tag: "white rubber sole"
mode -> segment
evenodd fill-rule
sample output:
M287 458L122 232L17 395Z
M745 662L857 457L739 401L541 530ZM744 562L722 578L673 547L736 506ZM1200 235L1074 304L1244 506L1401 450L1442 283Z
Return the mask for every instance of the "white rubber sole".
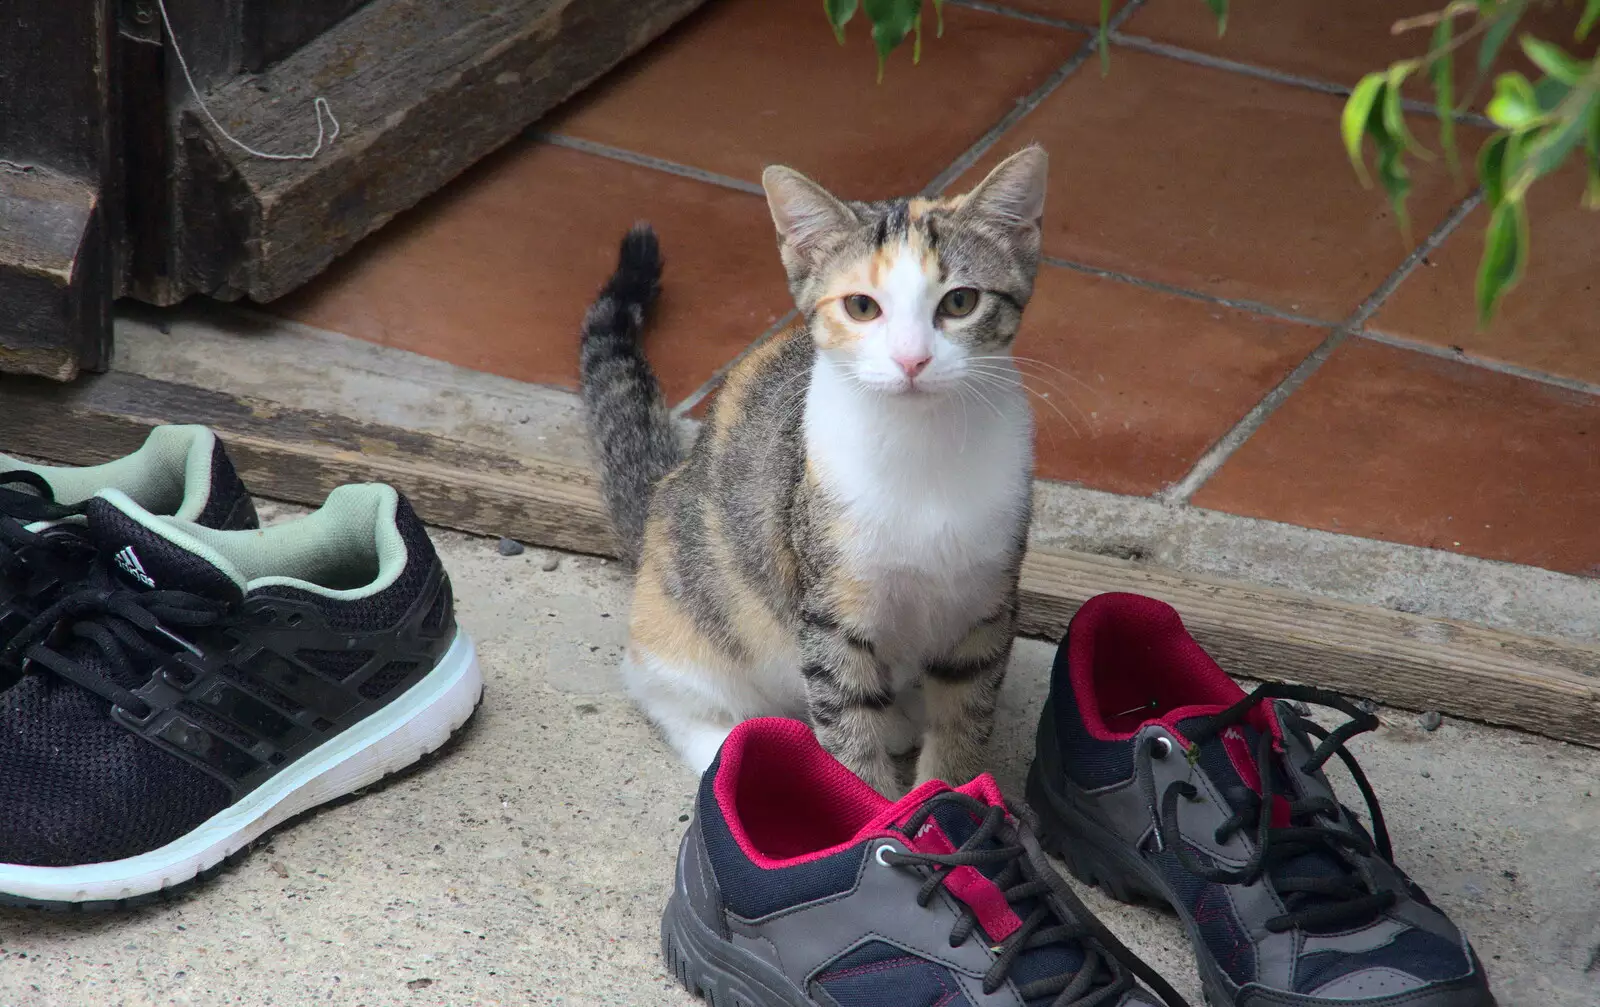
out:
M73 903L116 901L146 895L187 882L224 861L275 826L303 812L371 784L414 763L444 744L474 711L482 694L482 676L473 643L460 631L449 649L430 673L387 706L305 755L259 788L183 836L155 850L122 860L66 867L46 867L0 864L0 895L31 901Z

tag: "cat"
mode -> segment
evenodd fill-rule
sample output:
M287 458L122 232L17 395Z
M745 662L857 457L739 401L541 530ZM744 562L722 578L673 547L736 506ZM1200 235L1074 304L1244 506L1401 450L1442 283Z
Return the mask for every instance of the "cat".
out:
M948 198L844 202L793 169L770 166L762 176L788 284L803 321L755 347L729 371L686 458L641 344L647 313L660 291L661 255L653 230L638 224L622 241L618 268L584 318L581 347L581 394L607 505L625 557L637 570L623 683L691 769L705 771L733 726L747 718L771 715L810 719L823 745L881 793L903 794L894 759L921 744L915 777L961 783L980 773L1016 626L1018 575L1030 518L1033 416L1010 350L1037 272L1047 160L1034 145L1001 162L972 192Z

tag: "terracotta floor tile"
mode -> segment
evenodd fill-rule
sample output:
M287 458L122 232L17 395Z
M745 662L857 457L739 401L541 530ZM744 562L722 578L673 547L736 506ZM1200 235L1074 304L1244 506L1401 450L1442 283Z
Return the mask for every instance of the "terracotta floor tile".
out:
M1400 287L1371 323L1374 329L1442 346L1458 346L1470 354L1600 385L1600 226L1600 213L1583 210L1578 204L1582 189L1581 165L1574 163L1571 168L1534 186L1528 197L1531 214L1532 253L1524 281L1505 297L1490 328L1478 331L1474 287L1488 213L1481 207Z
M716 0L542 124L542 128L756 182L767 163L782 162L814 176L849 199L909 195L930 182L1081 46L1085 36L990 13L946 5L944 39L925 36L921 65L913 66L908 46L892 54L881 85L874 85L875 59L868 32L860 16L847 27L847 45L838 46L816 0Z
M1393 35L1390 29L1396 20L1437 11L1445 5L1434 0L1344 0L1338 4L1315 0L1232 0L1225 34L1218 36L1216 18L1200 0L1148 0L1124 25L1123 31L1228 59L1347 85L1395 61L1423 55L1430 45L1432 27ZM1530 30L1576 51L1583 47L1571 40L1578 9L1534 9L1525 16L1517 31ZM1476 45L1470 43L1457 59L1457 101L1476 77ZM1507 43L1493 71L1517 70L1532 72L1514 39ZM1425 78L1418 77L1412 93L1424 99L1433 93ZM1484 85L1477 106L1485 104L1491 90ZM1592 52L1597 40L1592 35L1587 51Z
M1356 339L1344 345L1257 431L1193 499L1197 506L1346 533L1600 577L1600 526L1593 520L1600 497L1600 399L1468 365Z
M1042 269L1014 352L1041 362L1023 364L1035 392L1037 475L1121 493L1150 494L1181 478L1207 449L1326 337L1323 329L1284 322L1055 267Z
M495 155L366 241L306 289L270 306L269 310L305 323L516 379L572 387L577 379L577 333L586 307L615 265L618 239L635 220L649 219L661 237L666 266L663 296L646 344L670 399L678 402L771 325L790 305L765 204L755 196L548 145L520 142Z
M1381 194L1362 189L1343 153L1338 133L1340 98L1123 49L1116 53L1110 76L1079 72L1013 128L957 186L971 185L1007 151L1034 139L1051 151L1051 187L1046 207L1044 245L1046 253L1217 295L1262 302L1313 317L1342 320L1402 262L1408 250ZM1410 207L1416 235L1426 235L1464 192L1459 192L1441 164L1418 166ZM1418 135L1426 140L1431 119L1416 123Z

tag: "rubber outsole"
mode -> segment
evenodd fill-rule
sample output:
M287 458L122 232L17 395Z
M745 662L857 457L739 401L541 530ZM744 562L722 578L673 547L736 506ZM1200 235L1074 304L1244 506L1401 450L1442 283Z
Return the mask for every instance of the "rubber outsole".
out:
M182 880L149 892L113 899L58 900L33 898L0 891L0 908L64 914L78 913L93 914L120 911L179 900L240 863L261 844L268 841L282 829L295 825L315 815L383 789L428 767L455 749L465 739L481 708L483 692L481 684L472 706L464 718L433 748L421 751L416 759L384 772L377 778L345 793L333 796L269 826L253 838L215 863Z
M675 891L663 914L661 933L661 953L669 971L687 992L702 999L710 1007L815 1007L815 1002L796 989L793 983L776 968L719 937L695 915Z

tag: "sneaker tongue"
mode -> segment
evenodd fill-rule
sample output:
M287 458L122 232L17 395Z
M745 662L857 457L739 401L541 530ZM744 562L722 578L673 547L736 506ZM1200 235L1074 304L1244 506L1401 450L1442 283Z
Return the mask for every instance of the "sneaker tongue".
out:
M1022 920L1036 909L1038 900L1028 899L1009 904L991 879L1003 869L1003 863L980 868L962 867L949 871L945 888L973 909L985 938L996 945L1021 927ZM908 843L912 849L927 853L952 853L970 840L982 825L982 818L956 802L941 802ZM1009 975L1019 986L1069 972L1075 972L1086 963L1083 948L1076 941L1056 943L1024 951L1015 961ZM935 780L921 786L896 805L895 824L903 824L930 798L953 789L991 806L1004 806L1004 800L994 779L986 774L956 789ZM1028 1001L1028 1007L1043 1007L1056 999L1051 995ZM978 848L993 848L1002 844L992 839Z
M108 491L90 500L85 511L90 539L101 552L106 568L120 585L136 590L177 590L231 603L243 598L245 580L233 566L213 550L193 538L173 522L150 514L119 492Z

